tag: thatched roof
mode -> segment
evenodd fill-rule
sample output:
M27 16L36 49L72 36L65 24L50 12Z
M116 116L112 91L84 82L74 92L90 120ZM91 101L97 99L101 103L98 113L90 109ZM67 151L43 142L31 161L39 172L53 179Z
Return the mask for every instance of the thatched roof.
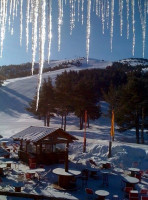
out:
M42 127L31 126L26 129L16 134L11 137L12 138L15 140L19 140L20 142L20 140L36 143L42 140L47 138L47 137L51 138L49 137L55 136L59 137L64 138L70 141L77 140L77 138L73 136L59 128L57 130L56 128Z

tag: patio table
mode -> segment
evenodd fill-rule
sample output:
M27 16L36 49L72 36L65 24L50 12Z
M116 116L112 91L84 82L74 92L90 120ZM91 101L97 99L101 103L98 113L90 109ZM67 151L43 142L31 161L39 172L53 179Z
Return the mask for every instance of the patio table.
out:
M101 200L105 200L105 197L109 195L109 192L105 190L97 190L96 192L95 190L95 194L99 197L96 199Z
M137 172L140 172L140 169L136 168L128 168L129 171L131 171L131 176L134 177Z
M58 175L58 185L63 188L69 188L70 184L71 181L73 177L81 174L81 171L80 171L73 169L69 169L67 173L64 168L57 168L52 171L52 172L57 175Z
M120 174L124 173L123 169L119 168L115 168L112 170Z
M139 179L138 179L134 177L129 176L127 175L128 176L123 176L122 180L124 180L122 181L126 183L126 187L131 187L135 188L135 184L139 183Z

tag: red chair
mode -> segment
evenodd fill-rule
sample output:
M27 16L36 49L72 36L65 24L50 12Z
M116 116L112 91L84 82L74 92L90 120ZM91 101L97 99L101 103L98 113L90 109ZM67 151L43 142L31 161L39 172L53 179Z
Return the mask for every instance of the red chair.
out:
M30 169L36 169L36 163L30 163L29 165Z
M138 200L139 199L139 195L137 190L131 190L129 193L129 200Z
M128 196L129 198L129 194L132 189L133 191L133 187L126 187L124 188L125 196Z
M88 199L92 200L91 199L93 200L94 196L94 194L93 190L89 188L85 188L85 192L87 196L87 199L90 200Z
M110 163L106 163L106 169L111 169L111 164Z
M141 196L141 200L148 200L148 196Z
M148 194L148 189L141 189L140 194L143 195L144 193L144 195Z
M138 180L139 178L139 182L141 182L141 173L136 173L135 176Z
M27 180L30 180L31 178L31 174L27 173L26 172L25 176Z

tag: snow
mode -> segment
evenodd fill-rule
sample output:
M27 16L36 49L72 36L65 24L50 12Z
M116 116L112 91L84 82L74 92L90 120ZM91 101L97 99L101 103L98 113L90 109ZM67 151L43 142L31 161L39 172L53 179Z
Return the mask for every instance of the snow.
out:
M145 145L135 143L135 130L127 131L125 134L115 131L115 140L112 144L112 157L108 159L108 148L110 136L110 120L107 115L108 106L106 102L101 102L102 111L104 114L97 120L90 122L90 128L87 128L87 140L86 153L83 153L83 130L79 131L79 120L72 114L69 115L67 119L67 130L65 130L79 139L79 140L70 145L69 153L70 167L72 169L80 170L86 167L90 169L89 159L94 160L97 165L100 166L102 161L110 161L113 166L117 168L122 168L126 174L129 167L133 167L134 162L140 170L148 170L148 134L145 133ZM11 136L31 126L43 126L43 121L36 119L24 109L28 106L28 102L32 99L36 92L37 80L37 75L27 77L7 80L0 89L0 133L3 137L0 141L8 141L8 147L12 144ZM61 197L69 199L78 199L83 200L85 197L85 189L81 187L81 180L78 178L78 190L74 191L61 190L54 189L53 184L59 179L56 175L52 173L52 170L56 168L64 168L63 164L57 165L45 166L46 173L51 168L47 176L49 181L44 181L41 186L39 183L35 188L36 180L33 180L33 184L27 184L23 189L25 192L30 193L41 194L50 196L51 194L57 197ZM98 172L99 178L100 179L96 180L89 178L87 187L92 188L94 191L100 189L100 190L105 189L110 193L109 197L111 200L112 194L118 194L122 200L124 194L121 188L121 183L122 175L112 170L109 175L109 187L102 186L101 171ZM17 177L18 169L25 173L29 168L28 166L16 161L16 164L18 164L19 168L15 168L15 164L11 164L13 169L10 173L4 180L7 184L7 189L11 190L15 189L12 186ZM101 60L97 66L97 61L93 59L87 63L86 58L80 67L73 66L72 68L66 70L79 70L104 66L109 64L102 61ZM57 75L65 71L65 69L44 73L43 78L51 77L54 82ZM56 116L51 119L51 128L60 127L61 120L59 116ZM136 185L139 192L141 188L148 188L148 179L143 177L142 182ZM3 195L0 199L11 199L4 196ZM0 158L0 162L4 162L4 159ZM13 199L24 199L22 198L10 198Z
M139 65L143 66L147 66L148 64L148 60L146 59L144 59L140 58L142 59L138 58L131 58L127 59L123 59L119 61L119 63L126 64L133 67Z

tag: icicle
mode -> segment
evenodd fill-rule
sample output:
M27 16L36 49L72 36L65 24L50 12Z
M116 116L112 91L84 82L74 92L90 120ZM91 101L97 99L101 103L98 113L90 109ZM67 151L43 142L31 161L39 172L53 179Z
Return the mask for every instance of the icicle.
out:
M127 14L127 39L129 39L129 0L126 0L126 4Z
M1 1L0 17L0 26L1 24L0 29L0 45L1 43L0 47L1 45L0 53L0 57L2 57L3 51L3 45L5 37L6 26L7 12L7 8L6 10L7 6L7 1Z
M18 12L17 14L18 8L18 4L19 4L18 0L16 0L16 4L15 9L16 7L15 11L15 15L17 18Z
M20 45L22 45L22 40L23 26L23 0L20 0L21 4L20 5Z
M82 26L84 22L84 0L80 0L82 1L82 6L81 10L82 14Z
M98 9L99 4L98 0L96 0L96 14L98 17L99 13L98 11L99 7Z
M80 19L80 0L78 0L78 23Z
M123 0L119 0L119 7L120 21L120 34L122 37L123 25Z
M39 95L42 79L42 74L44 62L44 50L45 46L46 32L46 1L43 0L41 4L41 0L39 3L39 7L40 11L41 12L39 17L40 19L40 39L39 37L40 42L39 42L40 44L40 48L39 46L40 52L39 67L39 77L38 82L37 95L37 99L36 110L38 110L39 99Z
M70 9L70 35L72 35L72 32L75 25L75 7L74 3L75 5L74 0L71 0Z
M98 15L100 18L101 12L101 0L99 0L98 5ZM103 4L103 1L102 2Z
M142 9L141 0L138 0L138 4L139 8L140 16L142 28L142 37L143 51L143 59L145 55L145 46L146 32L146 11L147 13L146 9L146 5L147 7L146 2L145 0L144 5L144 11L142 15Z
M104 35L104 30L105 26L104 28L105 18L105 4L104 6L105 2L106 1L103 2L102 0L101 12L102 20L101 18L102 22L102 32Z
M113 40L114 26L114 0L111 0L111 27L110 34L111 40L110 38L111 46L111 53L112 51L113 44L112 46Z
M132 23L133 29L132 27L133 33L133 41L132 50L132 54L134 57L135 51L135 0L131 0L132 10Z
M58 15L59 13L58 20L58 51L60 51L61 45L61 28L63 21L62 17L63 18L62 14L63 16L62 5L62 0L58 0L58 13L59 11Z
M35 59L36 55L37 43L37 28L38 12L38 0L33 0L32 3L33 16L32 23L32 73L33 75L34 67Z
M30 0L27 0L27 4L26 17L26 51L28 52L29 38L29 18L30 4Z
M110 7L109 0L107 0L107 5L106 14L107 26L107 30L109 27L109 21Z
M16 0L13 0L13 23L14 21L15 14L16 4Z
M87 64L88 62L89 52L90 38L90 24L91 10L91 0L88 0L87 11L87 26L86 33L87 31L86 38L86 50Z
M93 3L93 12L95 12L95 2L97 1L94 0Z
M9 4L10 2L9 13L9 21L8 19L9 30L10 32L11 23L11 19L12 7L12 0L10 0Z
M48 64L50 60L51 51L51 47L52 33L52 0L49 0L49 4L48 15Z

